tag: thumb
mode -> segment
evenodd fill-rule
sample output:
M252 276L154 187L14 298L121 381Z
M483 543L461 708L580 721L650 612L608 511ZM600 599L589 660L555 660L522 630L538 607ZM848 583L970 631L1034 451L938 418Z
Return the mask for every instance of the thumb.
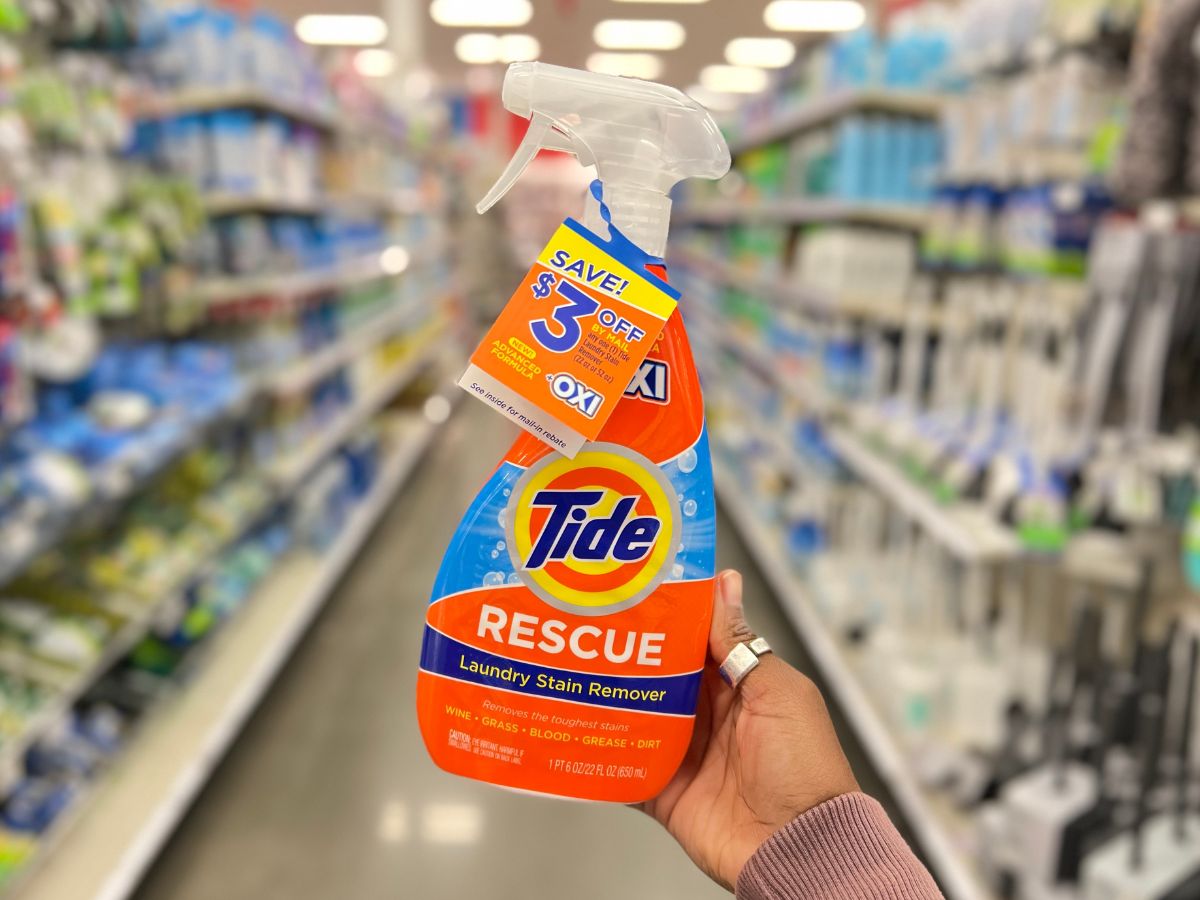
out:
M716 580L713 617L710 635L710 653L717 666L721 665L735 645L752 640L757 636L746 622L743 604L743 582L741 574L731 569L721 573ZM754 705L768 700L773 690L780 687L780 679L787 668L771 653L760 658L758 666L744 677L737 690L742 702Z
M715 662L720 665L736 644L752 639L754 636L745 619L742 596L743 588L742 576L737 571L727 570L718 575L715 586L714 608L710 636L710 653Z

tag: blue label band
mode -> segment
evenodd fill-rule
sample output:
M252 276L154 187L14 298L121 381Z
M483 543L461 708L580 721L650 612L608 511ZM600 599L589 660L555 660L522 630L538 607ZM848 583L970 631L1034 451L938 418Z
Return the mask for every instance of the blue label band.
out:
M488 653L450 638L431 628L426 628L422 651L421 668L432 673L489 687L501 688L531 695L641 712L690 716L694 714L702 672L662 677L627 677L582 673L546 667Z

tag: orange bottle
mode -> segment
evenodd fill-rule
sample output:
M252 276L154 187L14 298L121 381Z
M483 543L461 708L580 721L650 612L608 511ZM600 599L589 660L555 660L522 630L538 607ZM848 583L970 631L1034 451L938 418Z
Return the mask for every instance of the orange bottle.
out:
M432 760L447 771L508 787L557 796L630 803L657 796L677 770L689 745L707 645L715 563L715 508L712 473L700 386L680 313L675 311L597 437L569 459L533 435L520 436L474 501L445 555L427 614L416 698L420 727ZM518 175L539 144L572 151L597 166L611 212L610 241L596 243L622 262L665 278L661 264L670 205L664 193L683 176L720 177L729 167L728 149L708 114L688 97L663 86L532 63L511 66L504 86L505 105L533 119L525 145L488 199L493 203ZM594 232L603 229L609 214L596 193L585 222ZM636 161L652 175L642 179L629 160L656 145L659 156Z

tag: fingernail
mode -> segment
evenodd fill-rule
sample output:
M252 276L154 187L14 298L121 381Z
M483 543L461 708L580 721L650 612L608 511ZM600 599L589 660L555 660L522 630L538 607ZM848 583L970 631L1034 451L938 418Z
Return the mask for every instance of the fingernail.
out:
M738 572L730 570L720 576L719 584L722 600L725 604L736 609L740 609L742 605L741 576Z

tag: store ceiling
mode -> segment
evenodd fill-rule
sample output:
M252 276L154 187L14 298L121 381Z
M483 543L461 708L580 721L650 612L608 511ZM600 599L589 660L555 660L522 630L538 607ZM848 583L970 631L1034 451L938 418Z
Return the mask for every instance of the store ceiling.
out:
M769 0L713 0L696 4L615 2L611 0L533 0L534 17L522 30L537 36L542 48L541 61L581 68L590 54L599 50L593 39L593 27L603 19L670 19L680 22L686 30L686 40L679 49L668 51L655 51L665 63L663 73L657 80L683 88L696 82L702 66L723 62L724 45L735 36L772 36L763 21L763 11ZM454 42L462 30L441 27L428 20L426 33L427 63L439 74L447 76L461 75L462 67L455 59Z
M441 78L453 83L461 82L469 68L458 61L453 47L458 36L468 31L532 33L541 43L541 61L582 68L590 54L599 50L593 39L593 27L603 19L674 19L686 28L686 40L679 49L658 52L666 66L657 80L684 88L697 82L700 70L706 65L724 62L724 47L731 38L746 36L779 36L765 27L762 13L770 0L708 0L702 3L656 2L619 2L615 0L533 0L534 18L523 27L506 29L448 28L435 24L428 14L429 0L336 0L266 0L267 7L292 19L308 13L369 13L388 17L385 8L396 9L411 1L422 30L421 46L425 64Z

